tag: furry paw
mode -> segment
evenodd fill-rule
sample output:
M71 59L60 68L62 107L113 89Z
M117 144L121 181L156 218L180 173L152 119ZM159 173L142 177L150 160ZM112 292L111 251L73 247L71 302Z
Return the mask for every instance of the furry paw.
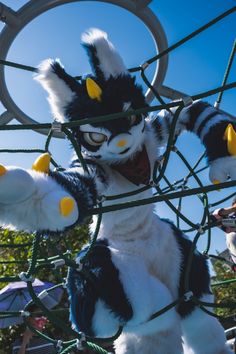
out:
M66 228L74 224L78 219L79 213L76 201L65 189L46 173L38 172L34 170L25 170L17 167L9 166L5 167L0 164L0 225L14 229L30 231L62 231Z
M42 230L61 231L70 226L74 224L78 219L79 213L76 201L65 191L59 189L60 187L58 189L49 193L42 198L41 202L40 209L37 213L41 213L42 217L40 223L38 227Z
M30 174L25 170L17 167L11 166L5 167L2 165L0 165L0 204L8 204L17 203L25 200L31 196L35 191L35 185L34 180Z
M218 183L225 182L229 178L232 180L236 180L236 157L234 156L229 156L225 157L219 158L213 161L210 165L209 177L212 183L216 184Z

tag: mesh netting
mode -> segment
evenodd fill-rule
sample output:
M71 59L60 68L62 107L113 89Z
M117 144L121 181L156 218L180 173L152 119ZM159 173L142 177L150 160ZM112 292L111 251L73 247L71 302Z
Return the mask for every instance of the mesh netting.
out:
M236 180L221 183L216 186L211 184L205 185L202 181L201 173L209 167L203 165L204 153L192 167L184 155L175 144L175 127L181 110L192 100L203 98L218 93L217 107L219 107L224 91L236 87L236 82L227 83L228 76L236 50L236 41L234 43L221 87L186 98L169 103L165 103L163 99L152 86L145 73L148 66L195 36L228 15L235 11L236 6L208 23L159 54L148 60L140 66L130 69L130 72L139 72L144 82L153 92L159 104L151 107L140 109L130 112L122 113L122 117L130 115L150 112L177 107L173 120L166 150L163 155L156 163L150 185L138 189L132 192L119 195L103 195L98 201L96 207L90 210L90 215L98 215L97 227L91 238L90 247L81 262L79 271L84 272L83 264L97 238L101 221L102 215L108 212L151 203L164 202L176 214L176 225L181 228L184 224L184 232L194 234L192 248L188 260L184 281L185 295L151 316L150 320L182 302L191 300L204 311L214 316L220 317L206 308L230 308L232 313L229 317L233 318L236 302L220 303L215 304L203 302L196 298L189 288L189 277L192 259L197 243L203 234L207 235L207 244L203 254L208 258L216 258L232 266L232 262L224 258L209 254L211 242L211 231L213 227L217 226L217 222L213 222L210 217L211 210L232 198L236 193L229 193L222 198L212 202L208 193L220 189L227 192L227 188L236 187ZM120 335L122 328L112 338L102 339L89 337L75 331L59 315L60 311L68 312L68 309L48 310L36 293L32 285L34 278L39 276L42 269L47 269L48 272L57 272L61 268L74 267L78 270L78 264L75 263L69 242L65 237L56 240L36 232L32 237L32 243L23 244L1 243L0 249L11 248L20 249L31 246L32 250L30 259L20 259L16 261L4 260L0 262L8 265L8 262L22 262L22 272L17 275L2 275L0 279L1 283L23 280L27 282L27 287L34 303L40 308L42 312L51 322L55 326L65 333L73 337L71 341L56 340L32 328L37 333L56 345L59 353L64 354L76 349L80 350L88 348L98 353L109 353L100 346L104 341L110 343ZM39 153L50 152L50 145L55 131L64 133L73 146L83 168L87 171L86 164L82 157L80 147L73 137L70 128L93 122L112 120L120 118L121 113L110 115L100 116L73 122L58 124L53 123L17 125L1 125L0 130L14 131L45 129L49 130L44 149L19 150L13 149L1 149L0 152L23 153ZM176 155L185 166L187 173L174 183L168 177L166 172L171 155ZM182 212L182 205L189 196L196 198L201 205L201 216L196 224L186 213ZM14 316L22 316L27 324L29 303L21 312L0 312L0 319ZM0 60L0 64L36 72L35 68L7 61ZM140 199L138 194L148 189L153 189L153 197L146 199ZM212 284L213 287L230 284L236 282L236 278ZM116 204L103 207L104 200L115 200ZM135 196L134 200L126 203L121 200L128 196ZM42 257L40 253L40 247L51 251ZM56 287L64 286L66 280L62 277ZM61 169L52 157L52 163L56 169ZM28 268L26 270L24 262L28 261ZM194 181L194 188L192 185L191 181ZM60 250L59 244L63 245ZM76 253L79 249L72 251ZM48 292L53 291L52 287ZM177 201L177 206L173 204Z

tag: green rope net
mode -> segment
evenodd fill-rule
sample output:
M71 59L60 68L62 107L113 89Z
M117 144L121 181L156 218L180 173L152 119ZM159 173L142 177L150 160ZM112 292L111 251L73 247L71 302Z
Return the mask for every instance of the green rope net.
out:
M218 225L210 220L210 210L231 199L236 193L234 192L212 203L209 198L208 193L219 189L223 190L236 186L235 180L215 185L204 185L201 180L201 173L208 168L202 165L204 154L197 160L193 168L175 144L174 137L175 127L179 114L186 104L185 98L166 104L148 80L145 74L146 67L152 63L216 23L236 10L235 6L216 18L154 57L146 61L143 65L130 69L131 72L140 72L143 81L153 92L160 104L126 113L122 111L122 117L134 114L145 113L163 109L177 108L173 118L168 144L161 160L157 161L150 185L140 188L133 192L119 195L105 195L100 198L97 205L90 211L90 215L98 214L97 228L91 238L90 246L87 253L81 261L82 266L96 239L103 214L108 212L156 202L165 202L176 216L176 225L181 228L182 223L187 226L185 233L194 233L193 244L185 274L185 295L151 316L150 321L182 302L192 300L203 310L213 316L219 317L207 308L228 308L233 312L229 317L233 318L236 305L235 301L214 304L199 301L189 289L189 276L192 258L198 241L203 234L207 234L207 244L203 254L208 258L218 259L223 262L230 263L225 258L209 254L211 242L211 229ZM69 239L65 240L65 236L58 241L36 232L32 237L32 242L27 242L23 244L0 243L0 251L9 248L18 250L31 247L31 259L16 260L1 260L1 264L17 263L22 264L23 271L18 275L6 275L0 277L1 283L23 280L27 282L27 287L33 301L50 322L64 333L74 338L70 341L56 340L32 328L32 330L56 345L58 353L64 354L77 350L89 349L97 353L108 353L100 344L113 342L122 332L122 328L111 338L102 339L89 337L75 331L59 316L60 312L68 312L68 309L48 310L36 294L32 285L35 276L39 274L41 269L46 269L50 272L56 273L59 280L57 286L65 286L65 279L60 275L59 268L78 267L73 259ZM50 152L50 144L55 130L55 123L43 123L45 124L9 125L1 125L0 130L28 130L47 129L49 133L46 139L44 149L18 149L1 149L0 152L17 153L36 153ZM218 107L222 99L223 92L236 87L236 82L226 83L236 51L236 42L235 40L221 87L189 97L193 100L207 97L218 93L217 105ZM180 210L187 196L195 196L202 205L202 215L198 223L192 221ZM70 132L71 127L91 123L91 118L78 121L59 124L56 128L65 134L72 144L84 169L87 170L86 164L82 157L80 148ZM166 173L170 157L174 153L185 166L188 172L180 179L174 182L170 181ZM0 312L0 319L15 316L23 316L26 323L29 314L27 310L29 303L23 311L17 312ZM0 60L0 64L35 72L35 68L7 61ZM118 119L121 113L110 115L93 117L92 122L104 121ZM139 194L147 189L153 189L153 197L146 199L140 199ZM220 286L226 286L236 282L236 278L211 284L213 287ZM130 195L137 196L135 200L123 203L122 199ZM120 201L116 204L107 206L102 205L105 200ZM41 257L39 251L42 246L51 252ZM52 157L52 163L56 169L61 169ZM65 251L61 251L57 244L63 244ZM191 187L191 180L198 186ZM173 200L178 202L177 206L173 205ZM81 266L81 272L85 271ZM80 250L72 250L76 252Z

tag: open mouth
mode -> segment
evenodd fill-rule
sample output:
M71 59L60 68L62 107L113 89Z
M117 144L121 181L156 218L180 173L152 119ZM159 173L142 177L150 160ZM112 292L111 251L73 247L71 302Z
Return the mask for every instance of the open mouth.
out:
M128 148L123 151L124 152L119 153L120 155L124 154L130 150L130 148Z

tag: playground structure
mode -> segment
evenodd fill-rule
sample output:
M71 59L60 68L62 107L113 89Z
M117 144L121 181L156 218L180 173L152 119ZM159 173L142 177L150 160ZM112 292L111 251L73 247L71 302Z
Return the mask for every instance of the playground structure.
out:
M173 121L172 128L167 148L161 161L157 161L151 184L132 193L137 196L137 200L127 203L122 203L122 198L128 195L103 196L103 199L98 201L98 206L92 210L91 214L99 214L97 229L92 237L91 248L96 238L103 213L124 208L156 202L163 201L175 212L177 226L182 219L190 228L184 232L195 232L194 247L203 233L208 232L208 244L204 252L206 257L210 257L209 252L211 237L211 228L216 225L210 221L210 210L225 201L230 199L235 193L231 194L215 203L211 203L207 193L212 191L236 186L236 181L225 182L217 186L211 185L204 186L199 177L199 173L208 167L198 168L204 156L201 156L192 168L183 155L177 148L173 139L177 116ZM170 47L168 47L164 31L159 21L154 14L148 7L149 1L127 1L117 0L108 2L123 7L140 18L149 29L154 38L158 54L136 68L131 68L130 72L140 72L142 78L148 89L146 96L149 104L154 97L161 103L135 112L140 113L175 107L184 107L194 100L207 97L212 94L219 93L216 105L219 108L224 90L236 87L236 82L227 84L227 80L236 49L236 44L234 43L221 87L194 96L190 96L163 85L168 63L168 53L232 13L236 10L235 6ZM4 4L0 4L0 14L2 19L6 24L0 37L1 56L0 63L1 101L6 110L0 117L0 130L34 130L47 136L43 152L49 152L51 139L55 137L61 138L66 135L71 142L85 170L87 165L83 160L79 148L69 130L72 125L80 125L90 123L89 119L78 122L60 124L56 122L40 124L24 113L14 102L9 93L5 82L4 69L5 65L36 72L35 68L7 61L6 59L8 51L16 36L25 26L37 16L53 7L69 2L60 0L49 1L30 1L17 12L7 8ZM0 282L25 280L33 301L37 304L51 322L76 338L70 342L56 341L60 353L67 353L73 348L88 347L100 353L108 353L100 347L98 339L89 338L70 329L68 325L62 322L45 307L35 293L32 286L32 282L37 272L39 265L51 268L65 266L78 267L68 254L59 254L55 257L49 257L45 260L38 258L38 248L43 236L38 233L33 236L32 258L27 272L9 277L1 277ZM181 212L181 204L186 196L195 196L202 202L202 217L199 223L194 223ZM168 180L165 173L171 153L178 155L188 170L188 174L173 184ZM191 263L191 255L190 255L185 278L185 296L171 304L158 313L153 314L153 318L182 301L194 300L206 312L205 306L213 307L220 306L235 309L236 303L214 305L199 302L188 289L188 273ZM149 82L145 72L148 66L154 62L158 63L153 80ZM139 200L138 195L145 188L154 188L153 197L146 200ZM103 208L102 203L106 199L114 200L119 199L121 203ZM93 121L102 121L119 118L119 114L93 118ZM25 316L27 321L27 307L23 313L0 313L0 316ZM198 187L192 189L189 184L190 179L197 181ZM8 125L14 117L20 124ZM177 101L166 104L162 97ZM176 199L179 201L176 208L171 201ZM107 340L110 341L119 335L120 332ZM53 165L58 168L56 161L52 160ZM11 153L18 152L12 149ZM53 338L48 339L55 342Z

